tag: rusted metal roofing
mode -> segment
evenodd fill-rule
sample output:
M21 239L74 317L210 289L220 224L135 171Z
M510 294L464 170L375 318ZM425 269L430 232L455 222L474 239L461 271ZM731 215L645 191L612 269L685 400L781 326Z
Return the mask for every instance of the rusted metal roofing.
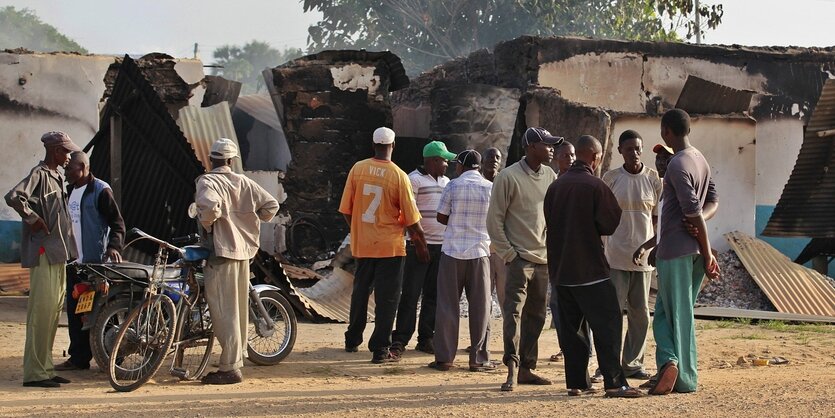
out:
M223 77L210 75L204 77L204 81L206 88L201 105L203 107L208 107L223 102L228 102L230 109L235 107L238 98L242 87L242 83L236 81L224 79Z
M835 288L824 275L795 263L765 242L737 231L723 235L753 278L779 312L834 317L835 313Z
M354 276L350 273L339 268L335 268L323 279L318 281L315 285L305 288L295 288L296 292L305 305L323 317L345 323L349 322L351 296L353 290ZM369 298L367 315L368 321L374 321L375 304L373 296Z
M789 179L763 233L767 236L829 238L835 238L835 80L829 78L824 85L821 95L806 128L802 145L796 163Z
M28 290L30 286L29 281L29 269L21 267L20 264L0 264L0 292L5 295L12 294L20 294Z
M727 114L748 112L754 92L736 89L693 76L688 76L675 107L696 114Z
M229 138L240 148L231 116L228 102L221 102L209 107L187 106L180 109L177 124L194 150L196 156L201 162L207 171L211 170L211 164L209 155L212 144L220 138ZM243 173L241 158L234 158L232 166L233 171L237 173Z
M125 55L120 66L111 94L103 111L99 131L85 148L85 152L93 148L90 156L92 172L98 177L112 184L110 168L111 116L120 115L122 122L122 178L117 180L121 182L121 209L127 228L137 227L150 234L163 239L186 235L196 230L195 221L187 217L187 207L193 201L196 177L205 170L195 156L194 151L167 110L166 105L132 59Z

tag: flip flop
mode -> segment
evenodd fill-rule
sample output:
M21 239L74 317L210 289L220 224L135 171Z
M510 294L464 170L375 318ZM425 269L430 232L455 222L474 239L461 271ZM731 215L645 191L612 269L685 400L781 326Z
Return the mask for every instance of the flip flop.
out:
M487 364L480 364L470 365L469 367L469 371L474 372L490 372L495 371L498 369L497 368L494 364L490 363L485 363Z
M501 385L501 391L504 392L510 392L514 391L514 385L515 384L506 382Z
M562 360L563 360L564 355L561 351L558 353L550 356L549 360L552 362L558 362Z
M614 390L606 390L605 394L604 396L608 398L637 398L645 396L643 392L636 388L626 386L622 386L621 388Z
M654 395L666 395L671 393L677 380L678 372L677 363L673 361L669 361L657 372L657 379L654 386L649 390L649 394Z

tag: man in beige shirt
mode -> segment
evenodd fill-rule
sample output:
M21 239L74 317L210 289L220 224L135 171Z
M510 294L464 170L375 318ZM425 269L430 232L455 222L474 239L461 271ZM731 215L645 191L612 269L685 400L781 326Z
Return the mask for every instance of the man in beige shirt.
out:
M213 170L197 178L195 200L199 221L208 234L205 244L213 251L204 270L204 285L215 336L221 349L218 371L207 374L201 381L207 384L233 384L242 382L243 352L247 337L248 309L249 260L256 255L259 247L260 223L271 221L278 209L278 202L265 190L252 180L231 170L232 159L238 157L237 145L229 139L221 138L212 145L210 156Z

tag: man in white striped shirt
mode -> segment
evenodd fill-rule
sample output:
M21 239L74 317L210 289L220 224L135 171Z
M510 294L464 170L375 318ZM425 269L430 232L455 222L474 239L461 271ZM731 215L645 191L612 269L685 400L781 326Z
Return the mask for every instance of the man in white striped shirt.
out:
M456 155L448 151L444 143L439 141L432 141L423 148L424 166L416 169L408 175L418 210L421 215L420 223L425 235L430 256L430 264L423 264L418 261L414 245L407 240L403 285L392 340L391 352L398 356L402 354L414 333L417 321L418 332L416 350L432 354L434 350L433 338L434 334L436 299L436 285L441 247L444 237L445 226L436 221L436 213L441 195L449 180L444 174L448 166L447 161L454 159ZM422 294L419 322L417 316L417 303Z
M462 292L466 291L468 303L469 328L471 347L469 354L469 371L488 371L496 369L490 362L487 347L488 322L491 296L489 254L490 239L487 231L486 222L492 187L492 183L484 178L478 170L481 162L481 155L473 150L465 150L458 155L456 169L459 176L451 182L442 195L437 210L437 218L440 223L447 225L440 261L437 290L438 301L436 322L435 359L429 366L440 371L449 370L453 365L457 349L459 329L459 302Z

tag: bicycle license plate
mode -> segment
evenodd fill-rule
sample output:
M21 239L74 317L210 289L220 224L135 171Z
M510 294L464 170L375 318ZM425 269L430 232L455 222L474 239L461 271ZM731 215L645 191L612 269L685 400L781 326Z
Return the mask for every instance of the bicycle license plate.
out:
M82 294L79 298L75 311L76 314L86 313L92 311L93 307L95 292L94 290L88 290Z

